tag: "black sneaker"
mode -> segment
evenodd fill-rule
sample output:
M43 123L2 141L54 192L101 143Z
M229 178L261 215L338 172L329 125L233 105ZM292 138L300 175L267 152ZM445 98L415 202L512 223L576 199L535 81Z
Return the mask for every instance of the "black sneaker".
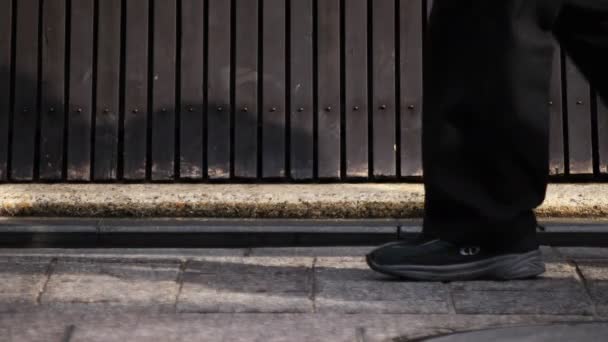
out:
M396 277L414 280L433 281L471 280L478 279L509 280L533 278L545 272L540 250L536 248L528 251L508 252L495 252L489 249L473 245L466 245L458 246L449 242L434 238L422 237L413 241L400 241L387 244L376 249L367 255L367 263L375 271Z

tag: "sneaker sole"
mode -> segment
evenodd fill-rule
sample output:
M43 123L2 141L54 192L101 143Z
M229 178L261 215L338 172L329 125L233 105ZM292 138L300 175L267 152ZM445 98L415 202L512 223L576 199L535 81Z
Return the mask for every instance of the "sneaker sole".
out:
M473 280L478 279L507 280L526 279L535 277L545 272L545 267L540 250L536 250L523 254L511 254L498 256L479 261L468 263L444 266L400 265L385 266L374 263L368 254L366 259L369 266L374 270L381 273L389 275L413 280L432 281Z

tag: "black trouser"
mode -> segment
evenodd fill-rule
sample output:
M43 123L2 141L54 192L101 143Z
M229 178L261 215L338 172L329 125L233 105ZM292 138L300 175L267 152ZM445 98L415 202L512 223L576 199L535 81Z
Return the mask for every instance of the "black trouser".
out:
M549 96L554 46L554 36L604 98L608 98L608 0L435 0L428 33L429 56L427 60L423 126L423 151L426 198L424 230L445 239L460 242L494 242L500 245L516 244L518 240L534 241L537 222L533 210L545 200L549 171Z

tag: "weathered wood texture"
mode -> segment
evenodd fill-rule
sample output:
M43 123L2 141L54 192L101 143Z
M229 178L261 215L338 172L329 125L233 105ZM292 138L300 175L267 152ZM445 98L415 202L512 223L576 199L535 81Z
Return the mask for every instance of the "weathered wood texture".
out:
M400 179L419 179L423 176L422 147L424 36L433 0L0 0L0 182L21 181L209 181L324 180L334 181ZM550 113L550 172L554 175L608 175L608 110L571 62L557 48L548 109Z

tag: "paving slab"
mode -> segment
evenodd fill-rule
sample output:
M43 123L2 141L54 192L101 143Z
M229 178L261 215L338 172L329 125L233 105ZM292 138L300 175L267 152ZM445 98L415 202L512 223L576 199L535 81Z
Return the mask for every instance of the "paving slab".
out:
M22 260L26 261L39 260L47 260L51 258L60 258L64 260L77 261L98 260L113 261L152 262L179 262L185 260L195 260L199 258L203 258L215 256L244 256L247 251L246 249L232 249L190 248L114 248L78 249L38 248L16 249L4 248L0 248L0 261L5 260Z
M303 247L281 248L253 248L250 252L249 256L272 256L295 257L307 256L310 257L346 257L350 256L355 257L359 257L365 255L375 248L374 246L351 247L340 247Z
M365 262L363 257L321 257L316 260L315 271L315 304L317 312L370 313L445 313L450 312L448 288L444 284L438 283L409 282L399 281L381 275L369 269Z
M278 313L311 312L313 307L311 298L312 294L312 258L251 257L239 258L228 257L226 258L210 258L200 261L195 261L188 263L183 276L183 282L177 306L178 312L197 312L201 313L232 312L273 312Z
M604 260L608 261L608 248L579 247L556 247L556 249L564 258L572 260Z
M487 329L472 332L452 334L440 337L428 339L428 342L458 342L481 341L508 342L542 342L565 341L600 341L605 340L608 336L608 323L575 323L534 326L518 327L494 329Z
M177 281L180 265L176 263L157 264L153 263L136 263L128 261L120 262L111 262L97 261L79 262L60 260L55 266L45 290L40 299L41 304L63 308L75 306L88 307L98 306L126 310L171 310L174 306L179 288Z
M110 341L148 342L153 341L228 341L232 342L249 341L271 342L278 341L304 341L309 342L324 341L364 341L369 342L406 341L447 332L455 332L498 327L567 322L587 322L589 317L575 316L523 316L515 315L499 316L477 315L387 315L301 314L168 314L162 315L146 314L83 316L68 314L37 314L25 316L0 316L0 329L12 326L18 341L31 341L23 337L48 334L45 342L66 341L60 334L59 327L73 327L69 341L105 342ZM58 330L59 334L53 335L47 333L53 329ZM32 327L27 335L22 331L27 327Z
M454 282L450 284L456 312L468 314L571 314L589 315L593 314L593 307L582 280L578 277L575 266L564 262L546 263L547 272L537 279L502 282L490 281Z
M0 313L5 312L13 312L30 308L36 305L39 296L43 289L48 277L47 273L49 268L50 260L35 262L12 261L0 259Z
M608 317L608 260L600 262L578 262L578 266L584 278L591 297L595 304L597 312L600 316Z

